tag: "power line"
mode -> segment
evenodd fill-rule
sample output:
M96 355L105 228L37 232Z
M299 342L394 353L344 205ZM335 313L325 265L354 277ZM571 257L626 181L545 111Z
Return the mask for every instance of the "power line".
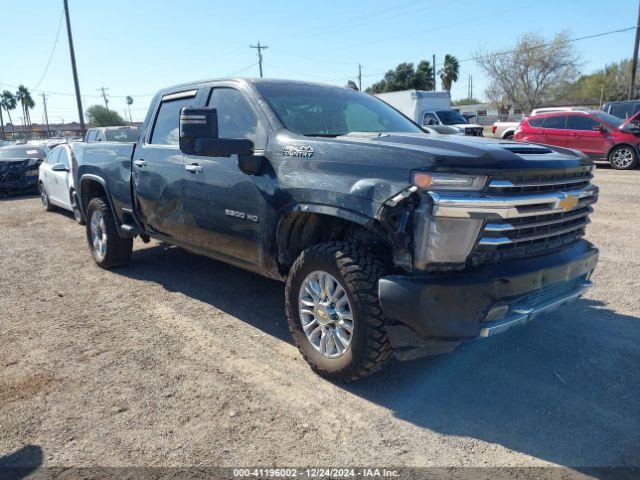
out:
M258 65L258 62L257 62L248 66L236 71L225 76L230 77L231 77L248 70L252 68L257 65Z
M612 34L625 32L638 28L635 26L629 27L585 36L568 39L559 43L563 44L567 44L572 43L578 41L600 37ZM463 60L459 60L459 63L470 61L476 61L481 59L505 55L515 53L517 49L510 50L482 56L471 57ZM529 49L535 49L542 48L554 45L555 41L543 44L534 46Z
M53 45L47 62L44 70L39 80L31 89L34 93L44 79L47 73L52 61L56 48L58 42L59 36L61 30L62 22L64 14L64 8L63 8L60 15Z

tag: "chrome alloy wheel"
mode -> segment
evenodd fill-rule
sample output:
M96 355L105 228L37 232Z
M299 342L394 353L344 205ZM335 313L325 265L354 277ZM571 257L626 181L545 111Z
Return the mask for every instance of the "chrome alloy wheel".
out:
M611 159L611 163L618 168L625 169L629 167L633 162L634 155L631 149L627 148L620 148L613 152Z
M105 223L103 215L100 211L95 211L91 217L90 228L92 245L95 252L101 261L105 257L107 248L107 236Z
M298 295L300 320L307 339L315 349L327 358L337 358L344 354L351 345L353 335L354 323L352 311L348 296L345 289L337 279L327 272L317 270L309 273L302 283Z

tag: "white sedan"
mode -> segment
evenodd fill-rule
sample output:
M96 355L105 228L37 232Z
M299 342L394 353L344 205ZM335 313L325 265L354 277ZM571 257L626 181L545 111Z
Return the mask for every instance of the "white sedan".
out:
M39 180L38 184L41 197L45 210L50 211L55 207L59 207L73 212L75 220L80 224L84 224L84 218L79 206L72 173L73 155L71 148L68 145L64 144L56 147L50 151L45 160L40 166L39 171Z

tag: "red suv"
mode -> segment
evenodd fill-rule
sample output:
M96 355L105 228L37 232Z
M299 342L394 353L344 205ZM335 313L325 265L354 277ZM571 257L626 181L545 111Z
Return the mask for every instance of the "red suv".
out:
M546 144L570 148L578 150L595 160L607 160L615 169L630 169L637 166L640 141L640 127L638 123L640 112L627 120L622 119L601 111L566 111L537 115L524 119L516 131L514 137L515 141L522 141Z

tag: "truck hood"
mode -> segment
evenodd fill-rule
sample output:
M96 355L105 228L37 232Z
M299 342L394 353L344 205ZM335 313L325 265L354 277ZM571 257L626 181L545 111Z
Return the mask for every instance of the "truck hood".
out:
M537 144L506 141L481 137L423 134L379 134L354 133L331 139L323 139L323 143L332 144L336 146L356 145L363 149L375 149L375 156L371 151L372 158L384 163L384 157L392 158L397 168L413 169L426 168L455 171L468 170L480 171L487 174L504 173L505 170L532 170L588 166L592 164L585 155L574 150Z

